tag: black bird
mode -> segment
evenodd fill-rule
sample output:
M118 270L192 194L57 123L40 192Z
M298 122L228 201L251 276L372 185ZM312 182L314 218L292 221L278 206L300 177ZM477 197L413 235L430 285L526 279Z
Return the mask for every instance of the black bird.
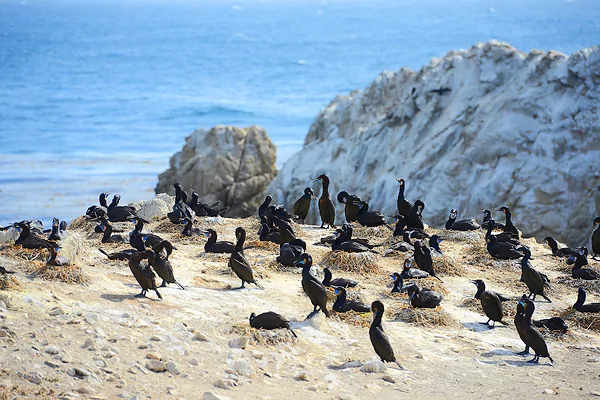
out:
M327 291L324 286L317 278L312 275L310 271L312 264L312 258L308 253L304 253L295 261L294 266L298 267L302 267L302 279L301 283L305 293L306 293L314 307L313 312L308 316L310 317L318 312L317 307L328 317L330 316L326 306L327 300Z
M406 219L404 216L400 215L396 215L394 216L393 216L395 224L395 228L393 233L393 237L395 237L402 236L405 230L406 226Z
M280 230L275 231L271 231L269 227L266 223L262 223L260 227L258 233L260 242L261 241L267 241L279 244L281 243L281 235L279 231Z
M131 220L135 225L134 230L130 233L129 242L131 246L141 252L145 251L146 247L150 248L161 242L163 239L157 235L153 234L143 233L143 228L146 221L141 218L136 216Z
M6 267L0 266L0 274L15 274L15 272L13 271L9 271L4 268Z
M417 285L410 287L407 291L409 296L409 300L411 305L416 308L434 308L438 306L441 302L443 298L442 294L436 292L429 289L422 289Z
M360 205L361 199L355 195L351 195L345 191L340 191L337 196L338 203L346 204L344 210L346 222L349 223L357 221L358 213L360 209Z
M600 303L592 303L584 304L586 300L586 291L582 286L578 290L578 297L576 302L573 306L574 309L580 312L592 313L596 313L600 312Z
M414 247L410 241L410 232L405 231L403 234L404 240L393 243L389 248L384 254L386 254L392 251L396 251L405 252L414 251Z
M152 248L155 254L154 258L150 260L150 264L155 271L163 281L160 287L165 287L169 284L175 284L183 290L185 289L175 278L173 268L168 258L174 249L172 245L168 240L164 240ZM166 253L165 257L162 256L162 250L164 249Z
M103 234L101 241L101 243L128 243L130 239L120 235L112 235L113 230L112 226L106 217L99 217L100 222L99 226L100 230Z
M565 332L568 330L568 326L562 318L558 317L550 317L552 318L537 320L533 321L534 325L539 328L544 327L551 331L556 331Z
M239 289L245 288L245 282L251 283L262 289L262 287L255 280L253 276L253 271L249 263L243 253L244 244L246 237L246 233L244 227L237 227L235 233L237 241L229 261L229 265L236 275L243 282Z
M353 229L352 225L348 224L344 224L341 229L336 230L342 237L344 242L347 241L355 242L363 246L376 253L373 249L382 245L382 244L375 245L369 244L368 239L357 238L353 238Z
M369 330L369 336L374 349L376 353L380 358L382 362L395 362L399 368L403 370L405 369L396 359L393 349L388 338L383 329L381 324L384 311L384 305L379 301L374 301L371 306L371 309L374 315L372 323Z
M155 257L154 251L150 250L146 250L141 252L134 252L129 261L129 266L131 271L139 284L142 288L142 292L134 297L145 297L148 290L152 290L156 292L158 298L162 299L157 287L154 273L149 265L141 265L141 260L148 259L149 264L153 262Z
M268 218L269 219L276 217L284 221L290 223L293 219L293 215L289 214L285 207L281 206L270 205L265 212L264 216Z
M485 237L487 244L487 239L493 236L497 243L501 243L505 242L510 244L514 246L519 246L522 244L515 237L513 234L504 232L496 234L492 234L493 228L497 227L497 223L492 219L488 221L486 234Z
M289 243L296 239L294 230L289 222L283 219L282 219L275 215L273 215L272 220L279 230L280 237L280 241L279 243L281 247L284 243Z
M483 280L478 279L471 282L477 286L477 291L474 297L480 301L484 312L488 319L484 324L489 326L489 322L493 320L493 324L491 328L495 328L495 322L499 322L506 326L508 324L502 320L503 317L502 302L495 292L487 291Z
M368 227L375 227L385 225L386 223L384 215L378 211L369 211L369 206L367 202L361 201L359 204L360 208L357 215L357 221L362 225Z
M133 254L138 250L134 249L129 249L117 252L111 253L110 254L106 252L103 249L99 248L98 249L102 254L106 255L109 260L114 260L125 261L130 259L132 255Z
M392 289L392 293L398 292L399 293L403 292L407 292L409 288L416 285L416 283L410 283L406 285L404 285L403 279L401 274L395 272L391 275L390 275L394 282L394 285Z
M309 187L304 189L304 193L294 204L292 208L292 214L298 217L300 223L303 224L308 214L311 204L311 200L315 197L313 189Z
M400 276L404 279L417 279L426 278L430 276L431 275L427 272L420 269L410 267L411 263L411 259L408 258L404 260L403 270Z
M483 209L482 212L484 216L483 219L481 226L484 229L488 229L490 221L491 219L492 221L492 214L490 209ZM495 227L493 224L492 228L494 228L502 230L504 229L504 224L499 223L495 221Z
M93 219L99 218L107 215L107 211L108 207L106 199L110 193L101 193L99 196L99 200L100 206L95 205L91 206L87 209L85 214L86 218Z
M450 213L449 218L445 225L446 230L469 231L480 229L480 225L473 219L468 219L457 221L456 220L458 213L457 209L452 209Z
M208 230L204 232L204 235L208 237L208 240L204 247L205 252L210 253L223 253L232 254L234 251L234 247L235 247L233 243L228 241L217 241L217 232L212 229L208 229Z
M52 230L49 236L48 235L48 240L53 241L58 241L61 239L60 230L60 222L57 218L53 218L52 225Z
M529 297L533 296L533 301L538 294L544 297L548 302L552 301L544 294L544 289L550 287L550 283L548 277L531 267L529 261L531 257L531 251L525 246L519 248L523 253L523 257L521 261L522 274L521 275L521 282L524 282L527 286L530 292Z
M585 265L589 265L585 254L582 250L578 250L575 254L570 256L569 259L575 263L572 269L572 277L576 279L593 280L600 279L600 274L595 270L588 268L581 268Z
M19 233L19 237L15 240L15 245L19 245L27 249L36 249L47 248L49 249L54 247L55 243L47 240L43 238L36 233L32 232L29 225L23 222L19 222L15 224L15 228Z
M525 349L521 352L516 354L523 355L530 355L529 351L530 347L526 340L525 332L526 320L524 302L527 298L527 295L523 295L521 299L517 304L517 310L513 321L520 338L525 344Z
M520 234L518 229L517 228L513 223L511 218L512 214L508 206L502 206L496 211L501 211L505 213L506 218L504 230L505 233L509 233L513 235L517 240L520 238Z
M439 246L440 244L444 239L445 238L438 236L440 235L432 235L429 239L429 247L434 250L441 255L443 253Z
M216 201L213 205L209 205L199 201L199 195L192 189L192 194L191 201L187 204L196 214L196 216L200 216L217 217L228 210L230 206L220 207L220 201Z
M544 242L551 248L552 252L553 255L557 257L567 257L571 255L575 255L576 251L571 249L567 247L559 248L558 243L555 239L549 236L548 236L544 238Z
M198 228L193 227L193 221L187 217L182 219L183 225L184 223L184 228L181 233L183 236L187 236L187 237L203 235L203 232Z
M297 338L296 334L291 328L288 320L281 315L271 311L256 315L253 313L251 314L249 320L250 326L256 329L275 330L273 329L284 328L289 330L293 336Z
M348 239L348 237L351 237L351 230L348 236L348 228L353 229L345 224L342 228L342 232L334 232L333 234L336 238L332 244L332 251L341 251L353 253L356 252L370 252L368 251L376 252L364 244L355 240Z
M521 338L526 345L532 348L535 354L534 358L527 362L538 363L540 357L546 357L550 359L551 363L554 363L552 358L550 357L546 343L542 335L532 321L532 316L534 312L535 308L534 302L527 298L522 298L520 302L524 310L523 319L522 334Z
M421 242L422 241L417 240L414 244L414 259L418 267L423 271L429 273L429 275L434 277L442 282L442 281L436 274L435 270L433 266L433 262L430 249Z
M329 189L330 181L328 175L322 174L313 180L318 181L322 183L322 192L320 197L318 205L320 216L322 221L321 228L324 228L326 223L328 228L337 228L334 224L335 218L335 209L332 201L329 194Z
M518 247L514 245L507 242L497 242L495 235L491 235L491 236L487 238L487 243L486 247L490 255L495 258L507 260L510 259L517 259L523 256Z
M335 293L337 297L333 305L333 308L336 312L343 313L350 311L353 311L361 313L369 312L372 308L367 305L357 300L347 300L347 293L345 288L341 287L335 287Z
M428 92L433 93L437 93L438 95L442 95L446 93L451 91L451 88L443 87L439 87L441 88L431 90Z
M69 266L70 264L70 260L64 256L60 256L58 255L59 245L55 243L55 246L48 249L50 253L50 258L47 260L46 265L55 266Z
M286 266L294 266L294 262L299 256L305 252L306 248L306 243L301 239L295 239L288 243L286 243L280 247L280 255L276 259L276 261Z
M397 199L397 204L398 214L406 219L408 216L413 206L405 197L405 180L401 178L397 178L399 185L399 191Z
M344 278L338 278L332 279L332 274L329 268L325 267L323 270L324 274L324 278L322 282L324 286L340 287L345 288L352 287L356 287L359 282L355 280Z
M594 219L594 228L591 239L592 245L592 250L593 254L592 258L596 258L600 253L600 216Z
M110 205L108 206L107 210L107 214L109 221L114 222L125 222L130 221L137 216L135 208L130 206L119 206L120 198L120 194L115 194Z
M414 229L423 230L424 226L422 220L422 212L425 207L425 204L421 200L417 200L413 205L406 219L406 224L409 229Z
M263 217L266 211L273 199L272 196L268 195L264 198L266 199L261 204L258 209L258 215L259 217Z
M172 223L177 224L183 223L183 219L187 218L194 221L196 214L194 210L186 203L186 199L187 195L185 193L182 189L179 183L174 183L175 195L175 201L173 207L172 212L167 213L167 216Z

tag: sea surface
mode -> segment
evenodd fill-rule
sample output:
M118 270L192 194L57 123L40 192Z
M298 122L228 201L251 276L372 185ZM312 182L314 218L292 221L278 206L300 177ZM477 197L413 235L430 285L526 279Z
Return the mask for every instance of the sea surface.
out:
M364 87L384 70L397 70L404 66L416 69L449 51L492 39L505 41L521 50L552 49L567 53L600 44L600 0L556 0L268 1L104 1L0 0L0 225L23 219L42 219L47 225L53 216L68 220L83 214L87 206L96 204L99 191L121 193L123 203L152 197L158 174L166 169L171 155L182 148L185 137L199 127L209 128L217 124L263 125L278 148L278 166L301 148L309 126L320 110L336 96Z

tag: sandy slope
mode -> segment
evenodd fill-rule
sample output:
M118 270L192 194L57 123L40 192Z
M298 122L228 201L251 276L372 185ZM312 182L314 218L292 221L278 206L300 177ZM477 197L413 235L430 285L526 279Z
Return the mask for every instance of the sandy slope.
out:
M552 368L544 358L541 365L526 364L527 358L514 354L524 348L508 316L509 326L489 330L479 324L485 317L461 303L476 292L469 279L484 278L489 288L518 298L526 289L518 280L520 272L518 261L493 261L483 250L483 233L446 233L447 240L441 244L446 258L436 260L441 269L444 262L457 276L442 274L443 286L429 279L423 283L447 290L442 306L451 318L451 326L424 327L392 319L393 310L406 304L406 296L391 296L389 273L400 270L404 255L376 259L381 273L363 277L334 269L334 276L349 276L361 281L356 291L369 303L378 298L388 307L383 323L405 372L389 366L385 372L369 373L361 371L360 364L371 364L374 355L365 326L372 316L357 316L355 325L350 317L325 319L322 314L308 322L303 321L313 308L301 289L299 271L274 265L275 251L263 246L245 251L264 289L228 290L239 285L239 280L228 271L226 256L203 254L204 239L182 239L173 230L161 231L156 223L149 228L174 242L177 248L172 257L177 279L187 288L183 291L173 286L160 291L165 299L159 302L153 292L145 300L132 297L140 291L125 262L108 261L97 250L100 237L80 230L71 235L84 237L82 251L75 259L91 283L82 285L40 280L25 273L28 262L14 255L10 246L1 247L0 264L17 271L21 291L0 291L0 297L9 307L0 309L0 398L32 398L36 393L52 398L198 399L206 392L235 399L252 398L342 399L407 397L432 398L544 398L554 393L564 398L588 398L600 391L600 335L577 327L563 338L548 338L550 351L557 364ZM549 250L528 239L534 255L533 265L548 274L554 283L552 303L536 302L536 318L554 315L575 303L576 289L556 282L557 277L566 276L561 261L552 257ZM260 343L251 340L244 349L232 348L230 342L251 334L246 322L250 312L277 311L288 317L300 339L294 340L287 331L259 335ZM250 245L256 238L257 223L252 219L227 219L215 226L221 240L233 240L233 232L240 223L248 228ZM294 225L298 236L306 239L316 264L328 250L312 244L329 232L315 227ZM387 228L357 229L357 236L370 237L374 243L390 240ZM150 372L149 357L161 359L155 366L169 369L165 372ZM598 292L589 294L589 301L599 301ZM206 228L210 222L202 221L199 227Z

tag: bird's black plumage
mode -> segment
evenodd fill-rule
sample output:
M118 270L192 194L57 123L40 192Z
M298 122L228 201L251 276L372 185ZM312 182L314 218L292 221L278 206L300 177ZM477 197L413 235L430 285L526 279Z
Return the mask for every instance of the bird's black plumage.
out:
M321 195L319 199L318 205L320 216L322 221L321 228L325 228L325 225L330 228L337 228L334 224L335 220L335 209L332 201L329 194L329 190L330 180L328 176L324 174L322 174L313 180L318 181L322 183L322 191Z
M592 313L596 313L600 312L600 303L591 303L585 304L586 298L586 291L582 286L578 290L578 297L576 302L573 306L574 309L580 312Z
M152 267L163 281L160 287L165 287L169 284L175 284L182 289L186 289L174 278L174 271L170 261L169 262L169 257L173 250L172 244L168 240L164 240L152 248L156 256L149 260ZM165 250L166 254L164 257L161 250Z
M493 327L495 326L495 322L499 322L505 325L507 324L503 320L503 313L502 302L495 292L487 291L484 281L480 279L472 281L477 287L477 291L474 297L479 300L484 312L488 319L488 321L484 324L489 325L489 321L493 321Z
M204 247L205 252L210 253L225 253L229 254L233 253L235 247L233 243L229 241L217 241L218 236L216 231L212 229L209 229L203 233L207 236L208 240Z
M314 307L313 313L311 315L318 311L317 306L328 318L330 315L326 307L327 301L327 291L324 286L310 271L312 264L312 257L307 253L303 253L295 263L295 267L302 267L302 278L301 282L305 293L306 293Z
M450 213L449 218L445 225L446 230L469 231L480 229L480 225L473 219L468 219L456 221L458 215L458 211L456 209L452 209Z
M376 353L383 362L393 362L397 364L399 368L404 369L404 367L397 361L388 337L385 333L382 327L382 318L384 311L384 305L379 301L374 301L371 306L371 309L373 313L373 320L369 330L369 336L373 347Z
M245 283L251 283L259 287L262 287L254 280L253 271L248 261L245 257L243 252L244 244L246 237L246 233L244 227L237 227L235 233L237 241L230 257L229 264L230 267L236 275L242 282L240 289L245 287Z
M323 270L324 274L324 278L322 282L323 286L330 286L341 287L345 288L357 286L359 282L355 280L344 278L338 278L332 279L332 274L329 268L325 267Z
M270 312L265 312L258 315L254 313L250 314L249 320L250 326L256 329L274 330L275 329L284 328L289 330L293 336L297 338L296 334L291 328L288 320L281 315L275 312L269 311Z
M442 294L429 289L423 289L416 285L408 288L407 292L409 297L410 304L416 308L434 308L438 306L441 302L443 298Z
M347 293L345 287L335 287L335 293L337 297L333 305L333 309L337 312L342 313L353 311L363 313L370 311L372 309L368 305L356 300L347 300Z
M294 204L292 208L292 214L296 216L299 220L299 222L303 224L309 212L312 199L315 198L313 189L309 187L304 189L304 193Z
M529 297L533 296L533 301L539 294L549 302L552 301L545 295L545 288L550 288L550 283L548 277L544 274L541 273L532 267L529 261L531 257L531 251L526 247L520 247L519 250L523 252L523 257L521 261L521 281L526 284L530 292Z
M406 219L412 208L412 204L405 198L405 180L401 178L397 178L399 185L399 190L397 200L397 206L398 214Z
M520 333L522 341L533 350L535 354L534 358L528 362L538 363L540 357L548 357L553 364L553 359L550 357L546 343L542 335L532 321L532 316L535 309L534 302L527 298L522 298L520 302L523 308L524 312L522 316L522 337Z
M145 297L148 290L152 290L156 292L158 298L162 299L162 297L158 291L158 288L156 284L155 275L149 264L147 265L142 265L141 261L147 258L149 263L152 263L155 256L154 250L146 250L145 251L133 253L129 260L128 264L132 273L140 286L142 287L142 292L135 297Z

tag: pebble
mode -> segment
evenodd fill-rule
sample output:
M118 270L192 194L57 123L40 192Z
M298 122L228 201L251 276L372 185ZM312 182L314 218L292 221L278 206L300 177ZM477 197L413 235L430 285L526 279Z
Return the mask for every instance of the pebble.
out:
M247 360L242 358L234 361L232 366L235 371L238 375L240 375L248 377L252 374L252 369Z
M167 366L165 362L163 362L156 360L149 360L146 364L146 368L151 371L156 372L158 373L167 371Z
M388 375L384 375L382 378L384 381L394 384L396 383L396 381L392 376Z
M236 348L245 349L247 346L249 341L248 337L243 336L245 337L240 337L236 339L233 339L228 342L229 347L232 348Z
M384 363L381 361L377 359L373 359L369 361L368 361L361 367L361 371L363 372L372 373L382 373L386 371L386 367Z
M74 377L86 377L91 375L91 372L85 369L77 367L73 367L75 368L70 368L67 372L68 375Z
M230 400L230 398L222 395L217 395L211 392L205 392L203 395L202 400Z
M151 337L150 340L153 341L162 341L162 340L159 336L155 335Z
M64 354L61 358L61 362L66 363L70 363L72 362L72 358L67 354Z
M94 350L94 345L95 345L93 340L89 338L88 337L82 346L82 348L86 349Z
M260 351L255 350L251 352L253 358L260 360L263 359L264 355L264 353Z
M155 353L148 353L146 356L147 359L156 360L161 360L162 357L159 355Z
M144 349L148 349L148 345L144 344L142 344L138 346L138 349L142 350Z
M555 392L551 389L546 389L541 393L546 394L555 394Z
M178 368L174 362L171 361L167 363L166 368L168 372L174 375L179 375L180 373L179 369Z
M65 313L63 309L59 307L54 307L49 311L49 315L52 316L64 315Z
M194 358L190 360L189 361L190 364L195 366L199 365L199 361L196 359Z
M229 389L229 385L224 380L220 379L216 381L213 384L215 387L223 389Z
M47 361L44 362L44 364L52 368L58 368L59 366L60 365L52 361L47 360Z
M76 390L76 391L81 394L90 394L92 393L89 388L83 387L81 387Z
M46 348L45 346L44 352L51 355L55 355L59 353L59 349L57 347L53 346L47 346Z
M306 371L300 371L294 375L294 379L300 381L308 381L309 379L307 374Z
M201 332L196 332L194 338L194 340L205 342L210 342L210 340L206 335Z
M37 372L32 372L27 376L27 380L35 384L40 384L42 383L42 379L41 375Z

